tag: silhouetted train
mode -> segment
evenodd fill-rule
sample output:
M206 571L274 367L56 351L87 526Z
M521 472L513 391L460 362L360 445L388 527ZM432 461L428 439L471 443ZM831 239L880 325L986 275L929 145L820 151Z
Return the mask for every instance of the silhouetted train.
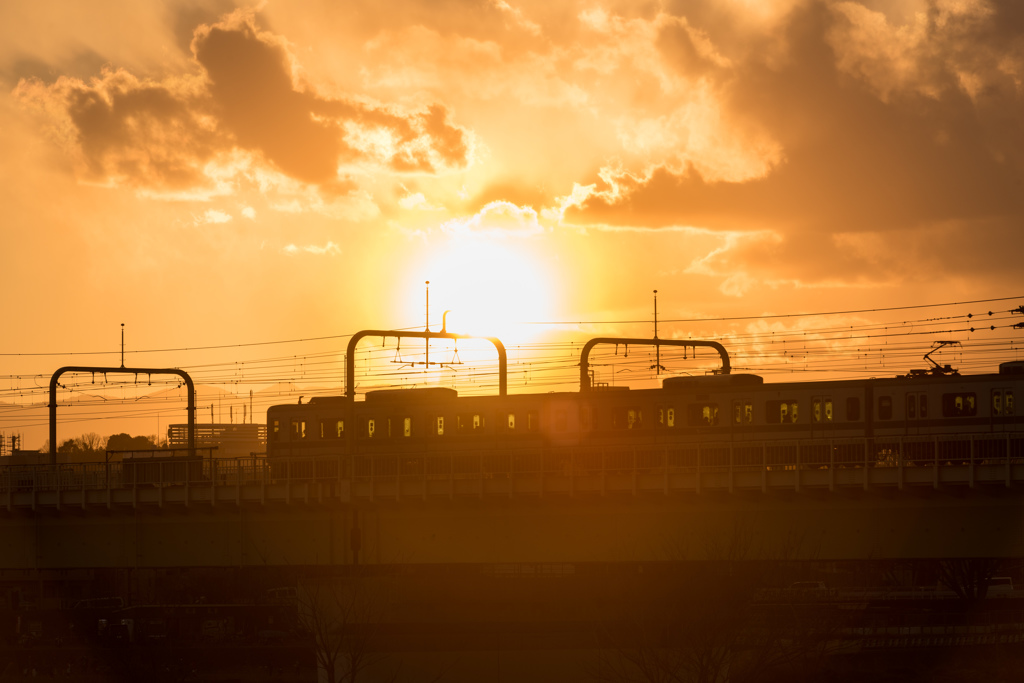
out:
M578 392L459 397L453 388L390 389L367 392L363 402L345 397L315 397L307 403L272 406L268 411L268 457L409 452L419 453L550 447L599 447L724 442L754 442L859 438L882 439L972 434L985 435L1014 434L1014 453L1024 442L1024 419L1014 400L1024 394L1024 360L1002 363L997 374L966 375L916 372L906 376L857 380L765 383L761 377L749 373L667 378L658 389L629 390L625 387L583 388Z

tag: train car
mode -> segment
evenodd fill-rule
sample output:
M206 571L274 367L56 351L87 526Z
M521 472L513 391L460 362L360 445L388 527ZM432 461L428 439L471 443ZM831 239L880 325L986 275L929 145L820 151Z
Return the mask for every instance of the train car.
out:
M921 449L922 457L942 457L938 440L967 435L986 436L986 443L1001 443L998 435L1016 435L997 448L1020 450L1024 437L1024 418L1015 403L1024 393L1024 360L1000 364L998 374L962 375L949 372L913 372L904 376L858 380L765 383L757 374L728 374L666 378L658 389L631 390L625 387L596 387L574 392L461 397L449 388L390 389L366 392L365 401L352 401L343 396L317 397L304 404L276 405L268 410L268 457L360 455L577 447L602 447L631 444L657 446L688 443L866 439L907 439L930 445ZM863 449L849 456L863 459Z

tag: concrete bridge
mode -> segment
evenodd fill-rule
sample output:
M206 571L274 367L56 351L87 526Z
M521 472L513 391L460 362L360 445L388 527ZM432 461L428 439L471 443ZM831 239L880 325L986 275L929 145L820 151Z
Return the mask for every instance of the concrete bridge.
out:
M811 560L1024 557L1024 457L1019 436L932 439L717 443L636 448L485 451L282 459L129 458L117 463L0 467L0 568L311 566L362 563L485 564L503 571L556 571L572 563L677 561L691 559L800 559Z

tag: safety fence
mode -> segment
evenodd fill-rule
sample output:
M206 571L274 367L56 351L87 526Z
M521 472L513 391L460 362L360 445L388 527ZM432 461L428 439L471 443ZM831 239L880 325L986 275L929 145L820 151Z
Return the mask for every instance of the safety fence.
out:
M889 438L629 445L610 447L554 447L524 450L480 449L443 452L403 452L285 458L217 458L199 453L192 457L157 451L125 455L120 460L103 463L0 466L0 505L16 506L15 494L30 494L34 505L41 492L80 492L83 505L88 491L132 491L178 488L196 491L245 488L248 493L235 499L253 500L252 487L263 487L258 499L277 498L295 500L296 486L307 486L298 497L308 501L312 485L320 485L315 497L327 497L338 499L550 494L672 492L750 489L772 490L814 488L887 487L1024 483L1024 433Z

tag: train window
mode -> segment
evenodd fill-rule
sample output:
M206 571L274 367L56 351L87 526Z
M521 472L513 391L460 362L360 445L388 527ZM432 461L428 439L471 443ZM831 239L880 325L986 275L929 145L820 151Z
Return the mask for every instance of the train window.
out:
M814 397L812 401L812 421L816 423L827 422L832 422L833 416L832 399L829 397Z
M561 432L566 431L567 427L567 412L564 410L559 410L555 412L554 421L554 426L555 430Z
M508 430L513 431L515 430L515 413L507 413L507 426Z
M926 394L921 394L919 397L918 413L920 419L925 419L928 415L928 403Z
M1004 415L1014 415L1014 405L1013 394L1012 390L1005 390L1003 398L1003 411Z
M474 414L472 417L472 427L473 431L483 430L485 423L484 416L479 414Z
M293 420L291 423L292 440L300 440L306 438L306 425L305 421L301 421Z
M847 421L856 421L860 420L860 401L859 397L848 397L846 401L846 417Z
M719 424L719 409L717 404L709 403L697 403L688 405L688 424L691 426L713 426Z
M639 429L643 427L642 412L638 409L635 408L626 410L626 427L631 430L635 429Z
M943 417L964 417L975 416L977 412L976 395L973 391L968 393L951 393L943 394Z
M280 424L280 420L273 420L272 425L272 440L276 441L281 439Z
M998 416L1002 415L1002 392L999 390L992 390L991 412L993 416Z
M444 435L444 417L439 415L436 419L436 433L439 437Z
M320 421L320 439L337 439L343 437L344 428L344 424L343 420L337 419L329 419Z
M892 419L893 413L893 402L891 396L878 396L878 416L880 420L888 420Z
M906 394L906 414L908 419L916 419L917 395L915 394Z
M375 437L376 429L376 420L371 418L367 420L367 436L371 438Z
M790 399L788 400L775 400L766 402L766 420L770 423L783 423L781 424L796 423L798 420L798 401Z
M410 437L412 434L412 417L403 417L403 437Z
M675 415L674 408L659 407L658 410L657 427L674 427L675 419Z
M527 428L530 432L539 429L539 414L535 411L531 411L527 413Z
M753 403L744 399L743 401L733 401L733 424L738 425L746 424L749 425L753 423Z

